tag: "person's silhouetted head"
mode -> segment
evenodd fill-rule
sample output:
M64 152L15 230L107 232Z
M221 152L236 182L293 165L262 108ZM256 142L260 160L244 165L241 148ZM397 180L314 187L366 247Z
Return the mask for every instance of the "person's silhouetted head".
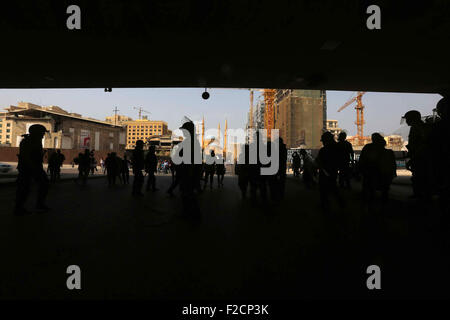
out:
M306 155L306 151L303 149L300 150L300 155L305 156Z
M293 152L293 157L298 155L297 152Z
M215 155L215 154L214 150L211 150L210 153L211 157L214 157Z
M332 133L327 131L328 132L324 132L321 137L321 140L324 146L326 146L331 144L336 141L334 141L334 137Z
M85 155L90 155L90 153L89 149L85 149Z
M372 143L379 145L386 145L386 142L384 138L381 134L377 133L374 133L371 135Z
M405 118L406 122L408 126L411 126L417 123L421 122L421 115L419 111L415 110L410 110L405 114L403 118Z
M61 153L61 150L59 149L58 148L56 152L59 154Z
M447 121L449 120L450 107L450 103L449 98L445 97L441 99L440 99L436 106L436 109L439 116L442 120Z
M38 124L34 124L29 127L29 135L34 138L41 139L43 138L46 132L48 132L48 130L42 125Z
M136 142L136 146L135 148L139 150L142 150L144 146L144 141L142 140L137 140Z
M343 132L343 131L339 133L338 137L338 141L345 141L347 137L347 136L346 132Z
M192 138L195 131L195 127L193 122L192 121L188 121L184 123L183 124L180 128L180 129L184 129L188 131L190 134Z

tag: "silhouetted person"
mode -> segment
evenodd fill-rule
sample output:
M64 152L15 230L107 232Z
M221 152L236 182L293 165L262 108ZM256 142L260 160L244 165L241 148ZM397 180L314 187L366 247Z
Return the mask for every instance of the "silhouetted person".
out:
M171 173L172 179L172 184L175 180L176 168L174 163L173 163L172 159L169 159L168 166L169 169Z
M51 153L48 159L48 170L50 173L50 180L52 183L56 182L57 178L57 171L59 166L58 163L58 157L56 151L55 151Z
M364 146L361 152L359 160L359 169L363 179L362 183L364 203L367 205L371 205L375 197L375 192L379 189L382 193L382 199L384 204L388 199L388 192L393 179L396 175L396 163L393 151L389 149L385 149L386 141L379 133L374 133L372 136L372 142Z
M121 163L121 171L122 183L125 184L129 184L129 168L130 162L128 159L126 154L125 153Z
M331 132L326 132L322 134L321 140L324 146L319 151L316 161L319 169L319 189L322 208L325 212L328 212L330 207L329 196L333 194L342 208L344 204L337 187L337 179L340 157L339 151L333 135Z
M156 181L155 172L157 171L158 161L157 157L155 153L155 146L151 145L145 159L145 170L148 176L147 181L146 190L149 191L151 186L152 191L157 191L156 185Z
M300 175L301 159L297 152L294 152L292 155L292 163L293 173L294 177L298 177Z
M172 198L174 196L173 192L175 188L179 185L180 179L179 169L180 165L176 165L170 158L170 167L172 174L172 181L170 186L167 192ZM183 154L182 151L181 149L180 156L184 155ZM174 149L174 152L176 152L177 148L176 146Z
M351 143L346 140L347 136L346 132L341 132L338 137L338 141L337 145L341 155L342 161L339 168L339 184L341 187L345 187L349 189L351 188L350 180L351 176L351 167L354 161L354 152Z
M19 145L18 166L18 171L16 199L14 213L16 215L23 215L31 213L24 208L24 205L29 195L31 181L34 180L37 184L38 188L38 192L36 204L36 209L41 212L47 211L49 208L46 206L45 201L48 191L49 182L46 173L43 169L43 156L42 139L47 131L45 127L41 125L36 124L29 127L29 134L23 135L23 138Z
M90 171L91 175L94 175L94 171L97 171L97 162L95 158L94 151L93 149L90 154Z
M314 163L314 161L310 155L303 149L301 149L300 152L303 162L301 169L303 182L308 189L312 187L314 184L315 171L316 171Z
M224 177L226 170L223 156L221 155L223 154L218 154L217 157L216 171L218 184L218 187L223 187L223 183Z
M214 150L211 150L209 155L206 156L206 161L203 167L204 173L204 185L203 189L205 189L207 185L209 180L210 185L210 189L212 189L213 185L213 179L216 168L215 158L216 156Z
M261 169L263 166L260 160L259 156L259 152L260 148L265 148L266 146L265 144L260 142L260 132L256 130L254 141L251 143L250 148L251 150L255 150L257 157L256 163L251 163L250 161L249 168L250 196L252 200L256 200L257 191L259 190L260 196L264 203L267 199L267 176L261 174Z
M279 186L278 192L279 200L281 200L284 198L285 190L286 175L287 165L287 150L286 145L281 137L279 139L279 166L277 174L278 184L278 188Z
M90 153L88 149L86 149L84 153L79 153L78 157L73 161L77 164L78 164L78 173L79 171L78 177L78 181L81 181L84 186L86 184L90 169Z
M443 226L446 230L450 223L450 172L445 168L448 168L450 161L450 102L448 97L443 97L437 104L436 109L439 119L432 127L432 133L430 141L432 151L433 151L431 164L434 180L435 189L439 197L439 203L443 216Z
M241 195L243 199L245 199L247 195L247 191L249 183L250 168L249 165L249 145L245 143L244 147L243 152L240 153L238 163L235 164L235 172L238 176L238 185L241 191Z
M422 120L420 112L415 110L411 110L404 115L407 125L411 127L408 137L408 145L406 146L408 150L408 155L410 158L408 165L412 173L413 196L420 198L428 198L430 190L429 179L429 170L427 150L429 139L429 133L425 124Z
M108 180L108 186L112 186L116 184L116 178L119 174L119 167L120 161L117 157L116 153L112 151L106 159L105 162L106 171Z
M184 162L181 163L177 172L180 176L180 188L184 214L193 218L200 218L201 215L196 192L200 192L201 189L200 184L202 163L195 163L195 159L199 159L201 162L201 149L195 133L195 127L193 121L187 121L179 128L186 130L186 132L189 136L191 144L185 146L185 148L190 148L190 161Z
M132 195L137 196L143 196L142 190L142 186L144 182L144 177L142 171L145 165L143 147L145 143L141 140L137 140L136 143L135 149L133 150L131 162L134 176L133 182Z

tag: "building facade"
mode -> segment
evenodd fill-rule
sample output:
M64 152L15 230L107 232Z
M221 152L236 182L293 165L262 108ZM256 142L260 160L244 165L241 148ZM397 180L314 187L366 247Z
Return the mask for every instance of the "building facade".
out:
M47 106L45 107L25 102L21 102L16 106L10 106L5 113L0 114L1 122L1 143L8 146L15 147L19 146L24 134L28 133L29 127L34 124L41 124L46 127L49 132L44 135L43 142L43 148L68 149L92 149L98 151L123 152L125 145L125 131L123 127L91 118L87 118L75 113L70 113L57 106Z
M316 149L321 147L320 137L325 129L326 121L326 96L325 91L315 90L281 89L283 90L276 90L274 108L274 125L275 129L279 129L279 134L288 148L297 148Z
M326 120L326 131L328 131L332 133L335 137L336 139L338 136L342 131L342 130L338 125L338 121L336 120Z
M132 121L134 120L130 117L122 115L117 115L117 114L115 115L106 117L105 121L115 125L123 126L126 125L127 122Z
M142 140L145 142L149 139L155 136L159 136L171 134L171 132L168 128L168 124L164 121L160 121L144 119L129 121L126 122L126 131L127 135L126 140L126 149L133 149L135 146L137 140Z

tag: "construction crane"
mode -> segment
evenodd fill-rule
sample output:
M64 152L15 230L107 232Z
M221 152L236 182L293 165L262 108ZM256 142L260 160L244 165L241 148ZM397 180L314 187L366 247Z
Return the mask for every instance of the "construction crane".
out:
M264 120L265 118L265 128L267 131L267 139L270 140L271 138L271 129L274 129L274 103L276 90L274 89L264 89L264 93L265 111Z
M357 135L356 133L357 138L361 141L364 139L363 128L365 123L364 118L364 106L362 103L362 96L367 92L363 91L358 91L356 95L352 99L348 100L345 104L338 109L338 113L353 103L356 102L355 111L356 109L356 120L355 124L357 125Z
M150 112L145 110L141 107L133 107L133 109L135 109L139 111L139 120L143 119L142 118L142 113L146 113L151 114Z
M250 103L249 120L249 129L252 129L253 127L253 103L254 93L253 89L250 89Z

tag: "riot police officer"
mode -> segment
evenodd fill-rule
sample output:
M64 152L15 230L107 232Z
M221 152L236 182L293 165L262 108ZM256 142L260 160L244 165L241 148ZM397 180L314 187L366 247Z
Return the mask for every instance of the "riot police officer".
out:
M38 190L36 208L39 212L44 212L50 209L45 204L45 199L48 192L49 181L46 173L43 169L43 158L44 154L42 146L42 140L46 132L48 132L44 126L39 124L35 124L29 127L29 134L25 134L20 144L20 149L18 157L18 171L16 199L14 214L17 215L23 215L31 213L24 208L25 203L30 191L30 185L32 179L38 184Z

